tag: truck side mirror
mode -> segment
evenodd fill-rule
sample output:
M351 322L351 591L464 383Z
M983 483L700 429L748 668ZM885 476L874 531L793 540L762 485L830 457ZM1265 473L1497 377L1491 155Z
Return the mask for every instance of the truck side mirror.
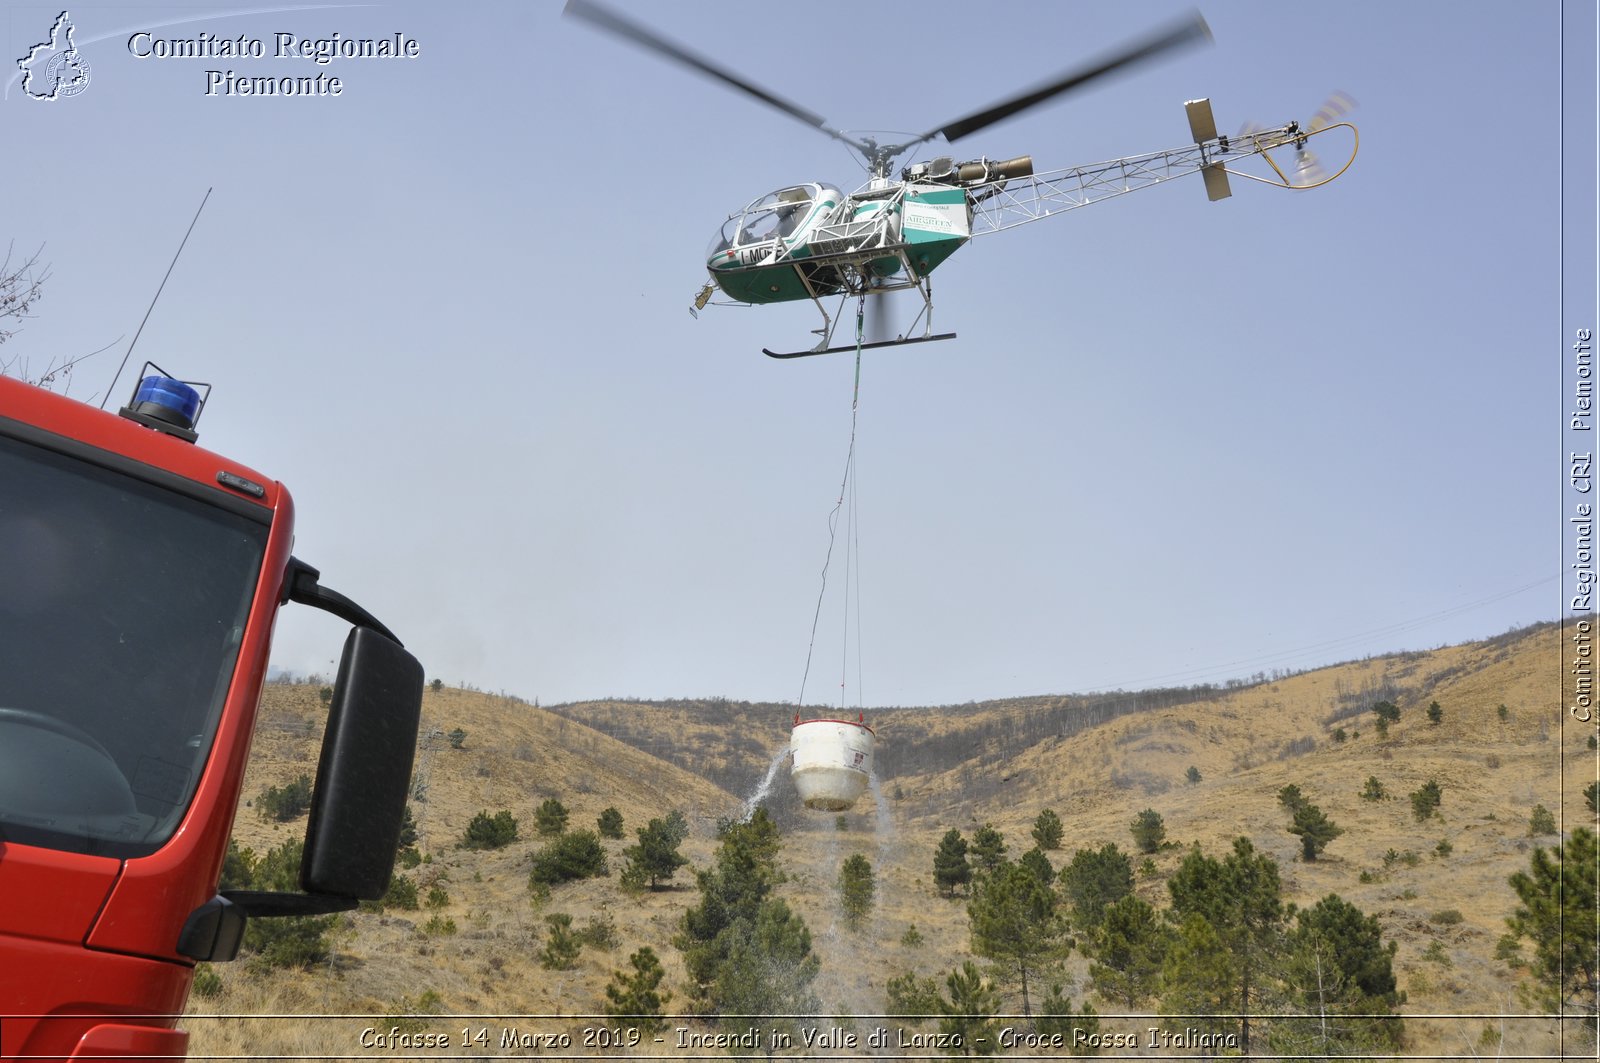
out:
M302 888L309 894L354 899L379 899L386 893L395 858L408 794L420 718L425 673L419 661L396 642L365 625L352 628L342 654L313 793L301 871Z

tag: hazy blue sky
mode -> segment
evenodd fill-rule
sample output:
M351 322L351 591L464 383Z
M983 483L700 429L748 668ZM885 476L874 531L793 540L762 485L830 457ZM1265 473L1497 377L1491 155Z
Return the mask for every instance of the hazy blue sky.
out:
M804 179L855 187L864 177L848 152L795 122L538 4L160 5L133 2L70 7L90 83L79 95L43 104L5 82L1 236L23 253L42 245L52 273L36 318L0 352L40 366L120 342L75 371L70 394L99 401L206 188L213 194L111 400L124 402L143 359L214 386L200 441L287 483L299 506L296 553L388 622L437 677L550 702L596 696L796 698L850 431L853 358L774 362L759 349L804 347L816 312L798 305L688 313L708 239L727 214L764 192ZM851 632L848 703L913 704L1209 680L1476 638L1563 611L1559 146L1561 8L1554 4L1204 2L1216 41L962 140L959 157L1033 155L1040 170L1185 144L1184 100L1210 95L1222 129L1306 119L1335 90L1357 100L1362 153L1343 179L1307 194L1236 182L1234 198L1213 205L1194 177L972 243L935 274L936 324L957 341L867 354L861 374L855 506L861 659ZM1005 96L1183 11L1178 3L851 4L617 3L620 8L852 130L924 130ZM414 38L417 58L312 61L272 57L275 35ZM210 68L248 76L338 76L341 96L286 99L206 96ZM142 30L157 38L258 37L265 59L137 58L128 40ZM326 670L342 632L291 612L279 623L278 666ZM825 601L806 700L839 701L844 602ZM8 69L49 31L61 7L14 2L1 20Z

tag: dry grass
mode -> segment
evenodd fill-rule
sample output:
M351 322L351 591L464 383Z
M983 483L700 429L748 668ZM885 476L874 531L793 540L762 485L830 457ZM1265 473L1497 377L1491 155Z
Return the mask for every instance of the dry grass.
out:
M1563 720L1558 629L1544 627L1519 638L1359 662L1220 694L1210 700L1124 716L1077 734L973 756L1004 756L999 780L975 790L969 762L885 781L886 793L844 818L808 814L789 823L783 858L790 879L780 890L807 922L824 965L815 988L832 1015L869 1015L882 1011L884 982L907 969L939 976L970 956L964 903L936 895L930 857L943 832L993 822L1016 855L1030 846L1032 821L1045 807L1057 810L1067 827L1058 867L1078 848L1132 844L1128 825L1141 808L1160 811L1173 845L1153 858L1160 874L1138 886L1147 899L1165 905L1164 880L1192 843L1218 854L1242 834L1280 861L1286 899L1304 906L1335 892L1378 919L1399 948L1395 966L1415 1016L1523 1012L1518 973L1493 955L1515 901L1506 878L1526 866L1532 846L1557 840L1528 837L1528 815L1535 804L1565 811L1569 829L1584 808L1582 788L1596 777L1588 730ZM683 911L698 898L686 872L678 889L629 898L616 883L624 841L607 841L613 877L558 887L540 904L527 889L534 807L551 795L568 806L573 826L592 827L602 808L616 806L632 829L674 807L688 814L693 832L683 851L701 868L712 856L716 819L736 813L742 795L674 764L717 765L741 780L766 763L786 737L781 728L758 750L722 718L697 722L693 706L611 702L593 706L593 721L661 743L648 753L584 725L588 705L542 710L513 699L447 689L426 697L423 731L465 729L463 750L437 739L418 756L429 799L413 807L430 861L411 874L447 889L455 934L427 935L428 911L346 916L329 967L290 974L223 965L224 994L191 1001L192 1052L204 1055L396 1055L356 1044L363 1028L390 1029L393 1014L428 1001L447 1014L567 1016L520 1022L523 1029L581 1031L580 1015L602 1009L604 985L635 947L653 946L681 1006L684 969L671 940ZM267 693L244 796L314 771L322 708L312 687L274 686ZM1538 1054L1555 1050L1552 1022L1507 1021L1503 1042L1491 1045L1484 1018L1413 1018L1408 1053ZM604 908L622 941L611 953L586 948L573 971L550 972L538 964L546 913L569 912L580 927ZM1301 861L1276 792L1293 782L1346 831L1314 864ZM859 851L873 863L878 903L863 929L846 930L837 912L835 880L843 859ZM455 848L473 813L504 808L520 818L523 838L503 851L477 852ZM1014 707L889 712L875 722L887 743L912 719L933 730L971 727L979 714L1027 711ZM1402 720L1380 739L1371 712L1333 721L1353 691L1398 689ZM276 827L243 808L235 834L259 852L303 829L303 824ZM1444 788L1439 816L1419 824L1405 795L1432 778ZM428 1019L421 1028L449 1032L487 1024L493 1038L514 1019ZM201 1014L295 1015L330 1012L363 1016L340 1020L202 1019ZM1392 799L1374 803L1358 796L1369 775L1381 779ZM1085 962L1075 955L1067 969L1083 994ZM1423 712L1432 700L1444 707L1443 722L1433 727ZM914 922L924 941L909 947L901 940Z

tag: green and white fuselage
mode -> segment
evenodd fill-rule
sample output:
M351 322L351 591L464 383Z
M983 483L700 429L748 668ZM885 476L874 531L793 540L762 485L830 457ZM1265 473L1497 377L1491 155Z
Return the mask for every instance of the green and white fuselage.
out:
M971 237L971 204L964 188L932 183L884 182L847 195L834 186L817 183L792 186L763 196L729 218L712 241L706 264L714 283L727 297L742 303L763 304L913 287Z

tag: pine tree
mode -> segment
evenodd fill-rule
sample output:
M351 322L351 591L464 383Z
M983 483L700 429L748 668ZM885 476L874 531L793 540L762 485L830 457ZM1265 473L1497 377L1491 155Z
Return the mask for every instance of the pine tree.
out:
M1436 812L1442 800L1442 790L1437 781L1430 780L1409 795L1413 810L1414 817L1420 822L1431 818Z
M1231 1017L1237 1011L1239 975L1236 967L1237 959L1213 924L1202 914L1192 911L1183 919L1164 958L1161 976L1161 1005L1163 1013L1179 1017L1176 1025L1182 1028L1193 1027L1207 1033L1223 1034L1237 1028L1237 1021Z
M956 1039L964 1054L991 1055L997 1051L998 1026L993 1017L999 1010L999 997L991 985L984 981L978 968L970 961L965 961L960 969L951 972L946 981L949 991L949 1000L941 1003L945 1017L940 1020L939 1033Z
M1018 864L1034 874L1048 891L1054 888L1055 871L1048 858L1042 849L1037 846L1027 851L1019 860Z
M1047 1037L1060 1036L1063 1044L1073 1055L1094 1054L1099 1050L1089 1045L1087 1041L1099 1032L1099 1022L1095 1010L1086 1001L1081 1012L1074 1014L1071 1002L1060 983L1052 983L1041 1005L1034 1026L1036 1033Z
M1593 945L1600 937L1600 916L1597 912L1597 869L1600 859L1595 833L1578 826L1564 845L1533 850L1529 871L1513 873L1509 881L1521 902L1507 922L1514 936L1532 940L1535 951L1532 969L1540 983L1541 1004L1565 1014L1581 1014L1593 1027L1597 995L1600 991L1600 963Z
M619 970L614 972L612 983L606 987L607 1004L604 1012L611 1017L626 1020L626 1025L638 1029L646 1038L665 1029L663 1009L671 1000L671 992L659 988L666 973L657 955L649 946L643 946L629 957L632 975Z
M732 1017L725 1021L730 1030L744 1030L750 1023L749 1016L762 1016L768 1028L787 1033L798 1043L805 1016L815 1016L821 1009L820 1001L810 987L820 969L820 959L812 952L810 930L782 899L772 898L761 903L754 922L729 935L728 949L712 987L711 998L715 1010Z
M1024 1016L1031 1016L1029 981L1041 968L1053 965L1065 956L1064 927L1055 915L1056 899L1050 886L1024 865L1003 862L980 883L968 908L973 952L994 961L1020 988Z
M1079 849L1060 875L1061 885L1067 903L1072 907L1075 925L1086 930L1097 926L1106 907L1133 892L1134 880L1131 859L1113 843L1107 843L1098 850Z
M1307 803L1307 800L1297 784L1290 784L1286 785L1279 790L1277 796L1280 803L1292 814Z
M1138 851L1145 853L1154 853L1159 851L1165 840L1166 831L1162 817L1154 809L1146 809L1137 815L1130 828Z
M937 981L932 978L921 978L913 971L906 971L903 975L890 979L886 984L887 1018L896 1018L913 1025L924 1023L942 1013L944 1001L940 995Z
M651 819L646 827L637 829L638 844L625 849L623 853L626 862L623 874L625 883L646 885L654 891L674 877L677 870L690 861L677 850L680 839L671 824L661 819Z
M1297 926L1286 935L1280 972L1283 1001L1271 1010L1282 1015L1274 1024L1269 1040L1275 1051L1290 1055L1343 1056L1390 1055L1401 1043L1402 1019L1390 1016L1405 997L1397 990L1392 961L1398 946L1393 940L1385 946L1379 922L1332 893L1312 907L1296 913Z
M469 823L464 835L463 845L470 849L499 849L518 839L519 828L517 820L509 811L503 809L491 816L484 810L480 810Z
M595 831L579 830L561 835L535 852L530 873L530 887L548 886L575 880L609 875L610 871L605 851Z
M267 967L310 968L330 958L332 947L329 936L339 917L335 915L251 919L247 926L243 946L246 951L256 954L259 963ZM223 887L278 892L299 892L304 842L299 839L290 839L258 859L249 848L240 850L232 842L223 869Z
M1053 809L1045 809L1037 816L1033 829L1032 835L1041 849L1054 850L1059 848L1064 834L1064 826L1058 814Z
M957 888L968 886L972 877L972 869L967 857L968 844L957 829L952 828L943 837L934 855L933 862L933 876L939 892L946 896L952 896Z
M838 884L841 897L841 906L847 924L851 930L858 930L873 907L875 892L874 872L870 863L862 854L857 853L848 858L841 867Z
M619 839L624 837L624 823L622 815L619 810L614 807L608 807L599 814L597 821L598 832L602 838Z
M1232 978L1234 1005L1231 1011L1239 1016L1240 1045L1245 1055L1250 1055L1250 1019L1270 962L1281 945L1284 915L1278 866L1269 854L1257 854L1249 840L1242 837L1235 840L1232 854L1220 862L1205 856L1197 847L1190 852L1168 883L1173 902L1173 914L1182 921L1185 934L1198 949L1199 938L1193 937L1190 917L1198 917L1209 925L1228 957L1226 967Z
M1291 833L1300 837L1302 845L1302 858L1308 862L1315 861L1329 842L1343 834L1343 829L1334 824L1318 807L1307 800L1293 810L1293 822L1287 829Z
M994 870L1004 860L1007 847L1002 834L990 823L986 823L974 832L974 836L971 846L971 856L974 869L980 873L986 873Z
M546 944L540 954L541 965L550 970L567 970L573 966L581 950L581 944L572 930L572 916L565 913L553 913L545 917L547 932Z
M689 978L691 998L697 1004L715 1010L727 993L736 991L727 981L731 958L737 949L748 951L748 942L782 875L776 864L781 843L777 828L764 808L759 808L747 822L725 824L712 867L696 874L701 901L684 913L674 944L682 951ZM805 946L809 952L809 934Z
M560 801L552 797L545 800L537 809L535 815L535 826L538 833L544 836L561 834L566 828L569 815L568 811Z
M1104 907L1102 918L1092 936L1091 984L1104 999L1118 1001L1131 1012L1154 995L1159 987L1166 954L1172 942L1171 930L1151 905L1131 893Z
M397 850L417 845L418 835L415 819L411 807L408 803L404 808L401 825L401 829L397 841Z

